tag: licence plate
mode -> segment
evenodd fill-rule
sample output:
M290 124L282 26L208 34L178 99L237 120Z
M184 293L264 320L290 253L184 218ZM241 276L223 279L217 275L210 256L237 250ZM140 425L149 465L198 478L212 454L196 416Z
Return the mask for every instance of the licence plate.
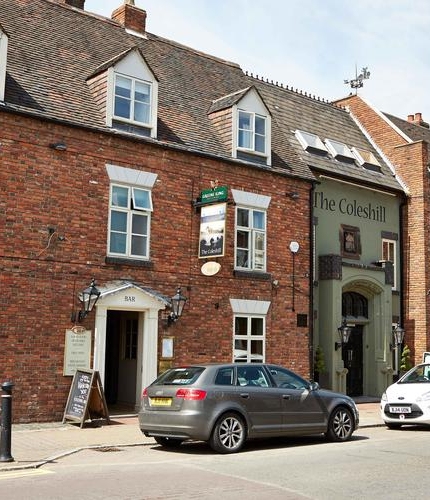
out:
M172 402L172 398L150 398L150 402L151 406L171 406Z
M411 413L411 408L409 407L394 406L390 406L390 412L393 413L401 414L406 413Z

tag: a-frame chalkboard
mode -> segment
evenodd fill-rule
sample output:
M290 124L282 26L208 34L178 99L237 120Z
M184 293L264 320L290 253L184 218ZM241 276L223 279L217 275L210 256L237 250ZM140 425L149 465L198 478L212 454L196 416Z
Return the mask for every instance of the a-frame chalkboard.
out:
M81 429L88 418L92 419L96 418L106 418L108 425L110 422L109 415L101 381L99 371L79 369L75 373L72 382L63 418L63 423L70 421L70 423L80 423Z

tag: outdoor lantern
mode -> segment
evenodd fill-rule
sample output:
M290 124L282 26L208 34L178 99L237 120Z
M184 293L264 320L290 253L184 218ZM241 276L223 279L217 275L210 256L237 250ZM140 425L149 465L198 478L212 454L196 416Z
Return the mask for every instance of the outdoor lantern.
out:
M340 340L340 342L335 342L335 350L337 350L343 346L341 345L348 343L350 337L351 331L351 327L347 326L346 320L344 318L341 325L338 329L338 332Z
M405 331L400 325L398 322L397 324L393 329L392 334L393 332L393 336L394 344L390 344L390 349L393 350L402 344L404 339Z
M176 294L171 298L172 311L168 318L168 326L173 323L177 321L179 317L181 317L187 298L181 294L181 287L178 287Z
M93 278L89 287L88 287L82 291L82 301L84 305L84 310L79 311L78 317L78 321L81 322L90 313L97 302L101 293L96 286L95 279Z

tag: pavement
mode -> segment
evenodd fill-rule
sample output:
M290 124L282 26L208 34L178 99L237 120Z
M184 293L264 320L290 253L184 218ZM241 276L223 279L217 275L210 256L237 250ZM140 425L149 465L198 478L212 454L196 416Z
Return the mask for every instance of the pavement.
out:
M151 438L145 437L141 432L138 425L138 420L136 416L127 417L111 417L111 424L100 425L100 422L88 423L82 429L74 424L50 423L36 424L16 424L12 426L12 455L15 462L0 462L0 472L23 469L34 469L51 462L55 462L61 458L86 449L104 448L153 445L155 441ZM383 426L379 411L379 402L363 400L364 402L357 401L360 417L360 428Z

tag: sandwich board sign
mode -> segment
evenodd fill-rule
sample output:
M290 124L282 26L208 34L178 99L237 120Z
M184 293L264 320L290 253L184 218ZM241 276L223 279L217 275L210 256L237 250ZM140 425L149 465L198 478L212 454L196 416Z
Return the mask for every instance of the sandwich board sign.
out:
M69 423L79 423L81 428L87 419L100 418L106 418L108 425L110 422L109 415L101 381L99 372L94 370L78 369L74 374L63 418L63 423L69 421Z

